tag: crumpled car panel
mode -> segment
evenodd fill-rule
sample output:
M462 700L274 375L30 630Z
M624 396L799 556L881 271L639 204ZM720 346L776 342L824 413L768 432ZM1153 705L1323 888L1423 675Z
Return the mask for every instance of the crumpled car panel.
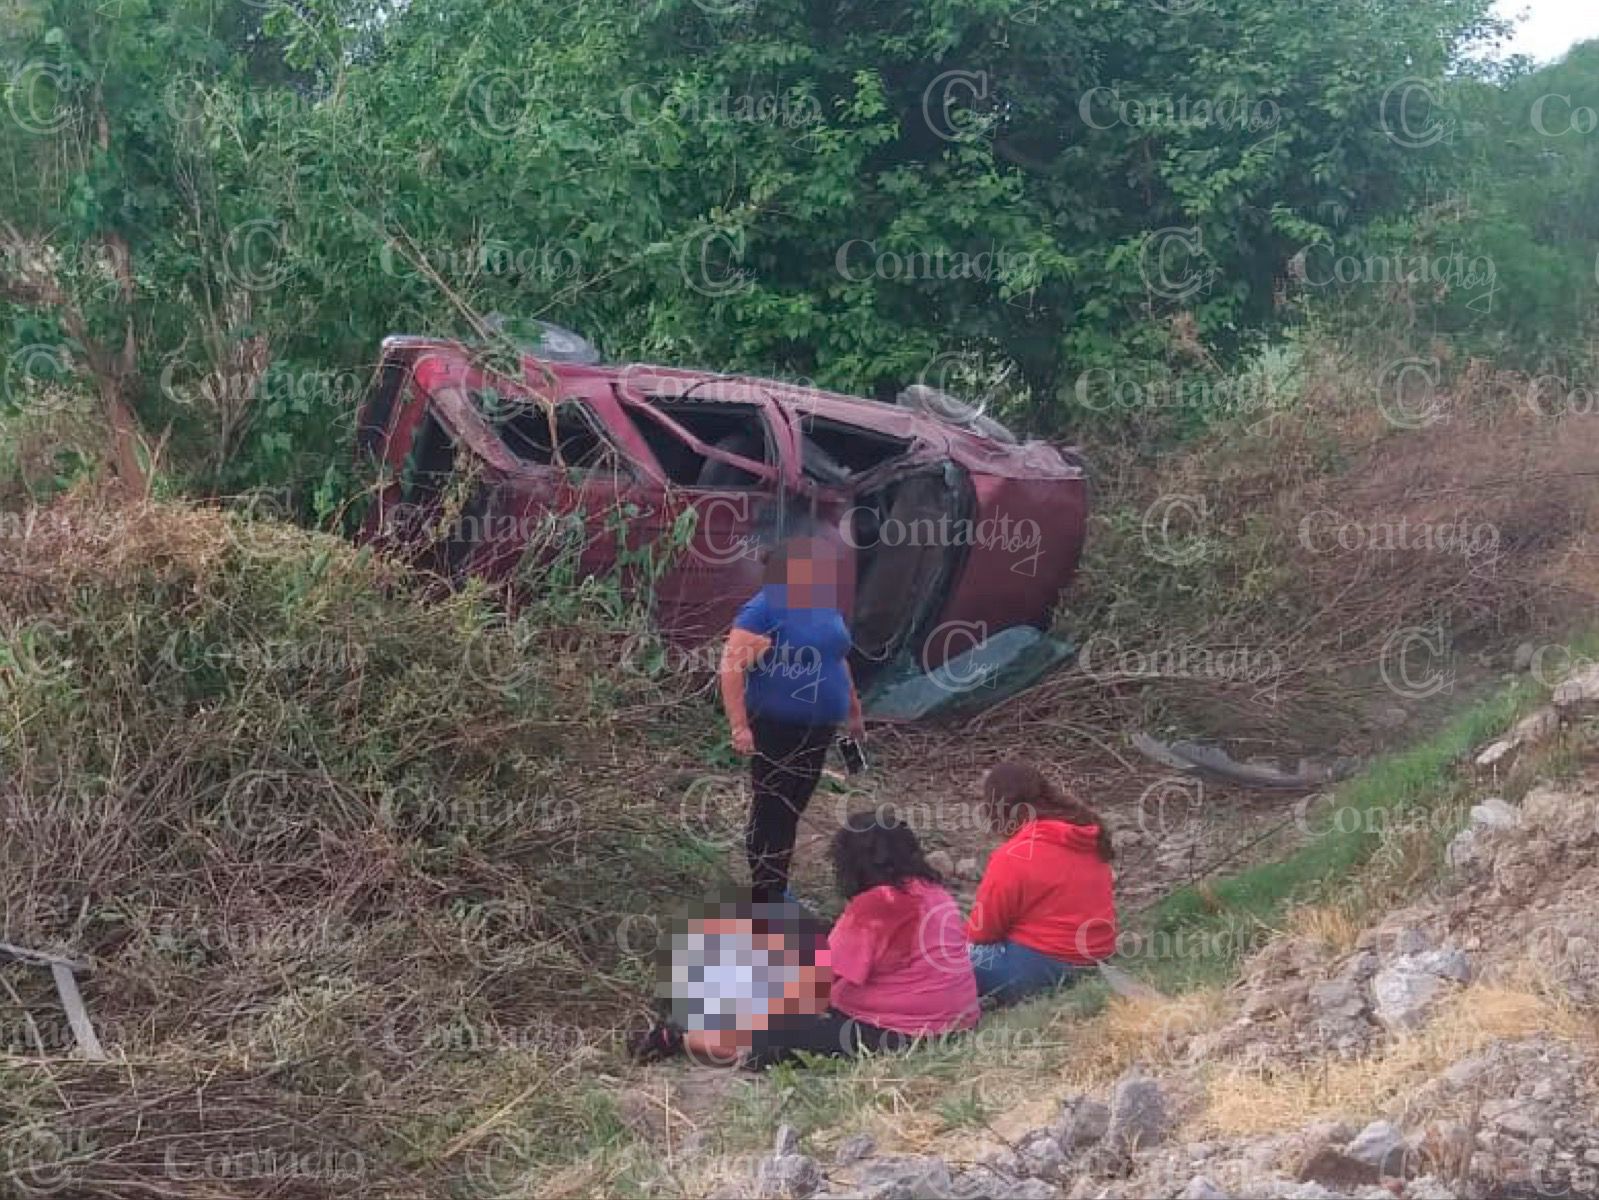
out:
M386 339L378 376L359 417L358 447L387 470L362 537L413 557L454 584L476 576L511 587L527 558L574 552L582 573L604 575L652 548L671 557L652 584L653 615L665 636L690 643L721 635L762 578L760 549L787 514L802 512L835 533L846 560L840 604L857 624L857 674L869 675L907 657L931 671L986 637L1020 624L1046 628L1057 600L1076 572L1086 525L1086 474L1074 451L1035 441L1010 445L915 410L779 382L662 367L555 363L523 357L518 368L486 363L459 342L407 337Z

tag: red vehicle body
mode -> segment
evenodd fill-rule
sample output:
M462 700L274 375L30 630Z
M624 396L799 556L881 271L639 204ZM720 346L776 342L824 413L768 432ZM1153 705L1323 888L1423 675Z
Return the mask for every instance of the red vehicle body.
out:
M660 367L553 361L528 354L496 371L460 342L391 336L360 418L359 447L388 468L362 537L409 555L456 583L471 575L511 583L526 555L548 556L551 529L581 530L576 569L586 575L636 572L648 546L670 556L651 577L655 620L666 637L691 643L722 635L763 578L758 546L780 513L803 513L839 538L845 557L841 606L851 620L858 673L913 654L924 671L1008 626L1044 626L1078 564L1086 520L1086 477L1074 451L962 425L919 409L766 380Z

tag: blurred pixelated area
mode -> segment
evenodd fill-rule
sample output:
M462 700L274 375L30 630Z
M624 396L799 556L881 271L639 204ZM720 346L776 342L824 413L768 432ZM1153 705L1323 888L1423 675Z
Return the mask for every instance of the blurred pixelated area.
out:
M666 1008L673 1023L685 1031L720 1033L764 1028L768 1019L786 1006L808 968L826 967L825 926L812 914L794 902L752 902L747 890L728 887L702 901L693 902L671 923L661 943L657 973L656 998ZM813 994L810 999L819 1007L825 998Z

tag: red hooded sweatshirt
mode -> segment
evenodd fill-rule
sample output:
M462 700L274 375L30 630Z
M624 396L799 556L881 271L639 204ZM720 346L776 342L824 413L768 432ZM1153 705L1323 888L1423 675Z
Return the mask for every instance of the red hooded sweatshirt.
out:
M1082 965L1092 964L1115 954L1117 931L1111 867L1097 854L1098 825L1083 826L1043 819L1027 822L990 856L966 929L968 940L974 943L1016 942L1056 960Z

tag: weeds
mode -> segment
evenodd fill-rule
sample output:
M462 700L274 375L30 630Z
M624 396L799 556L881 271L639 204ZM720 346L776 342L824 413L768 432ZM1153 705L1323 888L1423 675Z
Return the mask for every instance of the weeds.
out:
M1369 1057L1315 1063L1306 1068L1265 1071L1232 1068L1218 1072L1208 1081L1206 1108L1195 1124L1204 1133L1230 1135L1263 1133L1383 1107L1450 1065L1480 1050L1491 1041L1521 1038L1536 1034L1563 1040L1592 1042L1596 1032L1593 1020L1540 988L1476 985L1461 992L1421 1030L1394 1043L1383 1052Z
M62 1173L75 1197L222 1195L205 1166L226 1148L234 1171L275 1195L415 1195L559 1162L580 1145L617 1136L615 1113L579 1082L612 1056L611 1031L638 1009L660 897L697 893L717 868L715 813L694 840L682 834L675 797L655 795L664 757L639 734L681 716L667 683L620 673L597 691L591 662L607 655L614 630L601 619L556 621L537 607L506 616L476 588L423 605L398 567L337 541L208 509L156 504L109 507L88 496L64 503L0 550L0 600L8 655L0 669L0 759L8 820L0 837L6 940L66 950L94 962L85 997L116 1065L71 1064L12 1037L0 1151ZM48 981L6 971L28 1011L52 1011Z

